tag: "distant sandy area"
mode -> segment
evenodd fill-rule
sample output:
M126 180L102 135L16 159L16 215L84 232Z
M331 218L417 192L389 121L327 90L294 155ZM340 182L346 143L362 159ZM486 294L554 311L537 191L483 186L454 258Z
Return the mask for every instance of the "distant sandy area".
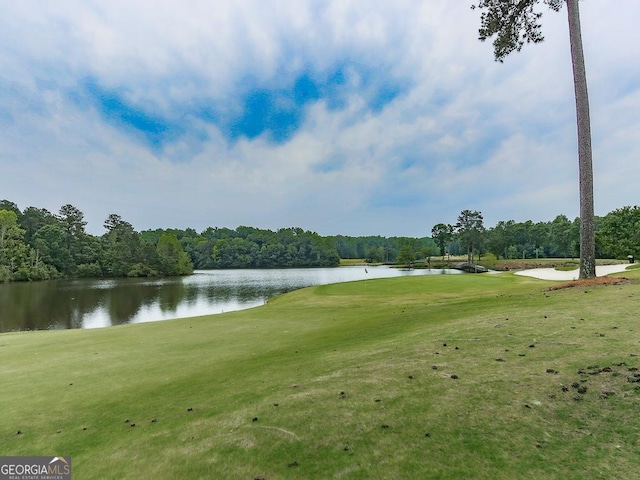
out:
M551 268L534 268L515 272L516 275L520 275L532 277L544 280L551 280L566 281L577 280L579 276L579 269L567 271L562 271ZM600 266L596 266L596 277L605 276L612 273L617 273L625 271L631 264L626 264L606 265Z

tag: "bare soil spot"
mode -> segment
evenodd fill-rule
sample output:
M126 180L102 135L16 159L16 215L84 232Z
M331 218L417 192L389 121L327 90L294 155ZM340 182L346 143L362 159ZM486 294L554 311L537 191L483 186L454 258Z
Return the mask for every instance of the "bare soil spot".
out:
M581 279L572 281L558 285L553 286L548 288L547 290L550 291L558 290L567 288L580 287L602 286L615 285L619 285L628 283L629 281L627 278L623 277L616 278L605 276L601 277L598 277L586 279Z

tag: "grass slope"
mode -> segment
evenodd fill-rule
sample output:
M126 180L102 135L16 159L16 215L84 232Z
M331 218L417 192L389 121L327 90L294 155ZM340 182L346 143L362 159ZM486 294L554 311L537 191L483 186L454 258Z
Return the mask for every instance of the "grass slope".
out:
M0 452L5 455L72 455L75 479L210 479L418 479L637 478L640 474L640 383L630 382L640 364L637 303L640 296L640 271L635 270L626 285L546 291L550 283L504 273L499 275L406 277L314 287L284 295L259 308L222 315L99 329L0 334Z

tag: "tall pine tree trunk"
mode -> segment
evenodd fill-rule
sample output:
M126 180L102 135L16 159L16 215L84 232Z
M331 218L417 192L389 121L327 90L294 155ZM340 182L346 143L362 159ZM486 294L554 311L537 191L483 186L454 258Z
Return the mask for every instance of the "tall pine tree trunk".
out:
M582 43L578 0L566 0L568 16L572 63L573 69L576 106L578 145L579 179L580 211L580 279L595 277L595 239L592 154L589 106L586 75Z

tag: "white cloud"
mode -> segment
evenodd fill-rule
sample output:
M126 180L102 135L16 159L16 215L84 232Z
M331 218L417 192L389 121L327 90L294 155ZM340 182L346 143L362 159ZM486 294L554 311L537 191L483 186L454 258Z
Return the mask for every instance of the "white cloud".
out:
M462 208L483 210L487 222L508 219L552 220L557 214L577 215L577 170L573 92L565 12L544 11L545 43L528 46L499 65L493 61L491 44L477 42L478 13L462 2L404 0L371 2L366 9L357 1L218 2L174 1L103 2L66 0L45 4L28 0L0 6L0 138L1 196L19 204L56 209L71 202L84 212L96 234L109 213L118 213L137 228L248 225L270 228L298 225L325 234L427 235L435 222L453 222ZM640 15L640 5L632 0L621 0L618 9L596 2L581 2L592 111L597 215L637 201L634 186L638 184L640 77L638 32L633 21ZM223 124L204 115L230 115L244 104L242 95L253 88L288 89L299 73L310 72L320 77L342 66L351 84L339 109L325 97L305 104L299 127L286 141L272 142L267 132L252 138L229 139ZM133 106L158 115L180 132L157 148L102 114L81 89L89 77ZM401 92L379 110L370 107L371 95L391 82Z

